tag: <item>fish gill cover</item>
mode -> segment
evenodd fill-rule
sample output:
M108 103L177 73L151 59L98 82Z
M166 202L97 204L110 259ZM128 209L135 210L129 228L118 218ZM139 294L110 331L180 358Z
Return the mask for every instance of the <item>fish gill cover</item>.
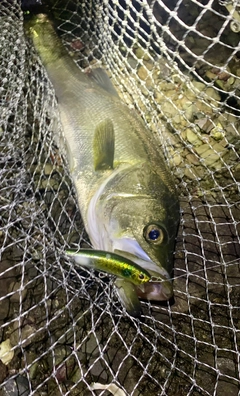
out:
M32 44L25 36L23 24L28 6L17 0L0 2L0 57L1 71L0 104L1 110L0 139L1 218L0 225L1 252L0 273L0 395L108 395L192 395L237 395L240 383L239 352L239 292L240 288L239 209L240 156L239 121L240 112L239 89L239 7L237 2L199 1L124 0L114 1L50 1L44 4L56 21L59 36L80 69L104 67L122 100L135 109L158 139L177 188L181 209L181 220L175 248L173 281L174 299L163 303L141 301L143 314L140 319L129 316L122 307L115 289L113 278L84 268L80 272L62 252L70 248L90 247L88 236L84 230L67 162L55 134L62 134L55 94L46 72Z

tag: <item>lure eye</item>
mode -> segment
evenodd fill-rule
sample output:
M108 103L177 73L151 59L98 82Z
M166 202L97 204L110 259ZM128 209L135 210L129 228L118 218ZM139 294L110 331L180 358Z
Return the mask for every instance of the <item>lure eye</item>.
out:
M144 228L143 235L147 242L151 244L158 245L162 244L165 238L166 233L164 229L160 226L156 224L151 224L149 225L148 225Z
M139 279L142 280L145 278L144 274L140 273L139 275Z

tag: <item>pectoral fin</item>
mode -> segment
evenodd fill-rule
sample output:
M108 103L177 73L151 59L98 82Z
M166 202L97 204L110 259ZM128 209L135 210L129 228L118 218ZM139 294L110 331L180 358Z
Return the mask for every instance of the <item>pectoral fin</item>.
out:
M108 118L103 121L96 126L93 143L94 167L95 170L103 170L112 169L113 167L114 156L115 140L113 122Z
M129 314L134 317L140 317L141 315L141 305L137 295L136 290L133 284L123 279L117 278L115 282L122 305L124 306Z

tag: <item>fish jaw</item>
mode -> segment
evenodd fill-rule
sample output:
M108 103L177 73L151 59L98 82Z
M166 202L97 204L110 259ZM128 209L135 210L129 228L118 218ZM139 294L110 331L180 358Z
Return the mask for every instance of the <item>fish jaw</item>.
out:
M138 298L150 301L167 301L172 297L173 293L173 284L169 278L168 274L165 270L161 269L152 262L135 257L128 253L123 251L117 251L124 257L129 258L139 265L146 269L154 279L158 281L150 281L141 285L135 285L128 281L123 279L117 278L115 281L115 285L117 289L118 295L122 304L130 315L134 317L141 317L141 304ZM133 244L136 248L136 242ZM119 241L118 242L119 247Z
M153 281L148 282L145 284L140 286L136 286L136 292L139 298L147 300L150 301L168 301L173 295L173 286L171 281L166 280L166 281L162 280L157 282Z
M161 280L157 282L150 281L141 285L133 285L132 283L131 299L130 299L130 295L129 288L125 289L125 283L123 282L121 286L122 287L120 299L124 303L129 313L129 306L131 309L131 305L128 303L128 300L133 300L131 304L136 300L136 296L142 299L150 301L168 301L173 295L173 286L171 281L165 280ZM118 288L118 285L115 280L115 284Z
M170 299L173 293L172 287L169 283L165 285L164 282L148 282L141 286L137 286L128 281L123 279L117 278L115 282L115 285L117 289L118 295L123 306L130 315L134 317L140 317L142 312L140 303L139 298L150 301L165 301Z
M114 251L124 257L130 259L138 265L148 271L152 278L150 281L145 283L141 285L137 285L135 288L137 294L140 298L151 301L166 301L170 299L173 295L173 285L169 275L167 271L153 262L142 249L135 240L128 240L126 244L126 238L122 240L115 241L114 247L115 247ZM119 249L122 241L122 248L128 248L128 251ZM134 255L134 252L138 252L138 256ZM117 245L118 249L115 249Z

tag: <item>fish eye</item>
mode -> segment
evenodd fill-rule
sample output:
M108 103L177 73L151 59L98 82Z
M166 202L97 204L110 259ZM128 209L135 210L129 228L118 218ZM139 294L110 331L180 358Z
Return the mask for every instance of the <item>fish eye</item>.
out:
M139 279L142 280L145 278L144 274L142 273L139 274Z
M161 245L166 237L166 233L165 229L161 226L156 224L150 224L146 226L143 231L143 235L147 242L151 244L157 245Z

